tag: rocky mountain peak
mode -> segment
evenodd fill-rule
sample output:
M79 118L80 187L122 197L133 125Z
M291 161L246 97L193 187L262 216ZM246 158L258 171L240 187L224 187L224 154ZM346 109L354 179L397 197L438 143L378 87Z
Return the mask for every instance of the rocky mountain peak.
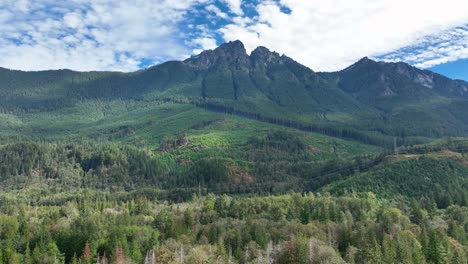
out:
M276 52L271 51L265 47L261 46L259 46L251 53L250 57L253 62L257 64L259 63L265 65L269 64L273 62L277 62L281 59L280 55Z
M364 65L377 63L377 62L373 60L368 57L364 57L362 58L354 64L359 65Z
M236 41L232 41L224 43L216 49L214 49L218 51L222 51L225 53L227 53L236 56L242 56L247 55L246 50L242 42L238 40L234 40Z
M221 63L248 62L248 57L245 48L242 42L238 40L225 43L213 50L207 50L184 61L185 64L195 67L205 68L209 68L215 64Z

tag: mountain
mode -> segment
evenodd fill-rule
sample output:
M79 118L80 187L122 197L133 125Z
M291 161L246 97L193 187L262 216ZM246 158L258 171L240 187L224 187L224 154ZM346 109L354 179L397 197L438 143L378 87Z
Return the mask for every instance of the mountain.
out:
M466 98L468 95L468 83L460 80L451 80L441 75L425 70L421 70L402 62L394 63L377 62L365 57L349 67L341 71L333 73L322 73L322 75L337 82L339 87L360 100L378 106L376 99L382 101L397 100L405 100L412 102L428 98L435 95L444 96L455 98Z
M175 187L192 188L201 182L212 189L222 183L227 183L233 191L241 185L260 184L260 191L314 190L352 176L357 165L360 169L375 167L394 145L405 146L429 142L445 136L466 136L468 132L468 101L465 91L467 83L454 80L401 63L378 62L365 58L340 72L326 73L315 72L288 57L258 46L249 56L240 41L233 41L182 61L171 61L132 73L110 72L78 72L67 70L28 72L0 69L0 143L5 144L3 160L14 167L5 166L0 175L8 181L18 181L17 175L26 177L26 183L32 182L29 177L34 174L55 175L54 170L67 171L70 166L76 168L70 175L78 181L79 175L88 174L91 187L115 186L129 189L144 182L167 190ZM23 141L40 142L39 146L22 146ZM21 164L25 159L29 169L18 170L16 164ZM33 149L23 154L22 148ZM130 153L127 144L136 150ZM46 161L37 157L52 157Z
M382 129L399 136L412 135L422 135L432 137L439 137L445 135L466 135L467 125L464 113L468 108L467 99L468 83L460 80L452 80L441 75L425 70L421 70L402 62L394 63L377 62L367 58L363 58L356 63L341 71L332 73L319 73L322 77L334 82L338 87L360 102L377 109L384 122Z
M110 72L78 72L67 70L28 72L0 69L0 263L186 263L468 263L468 139L448 136L466 136L468 132L466 82L453 80L400 63L376 62L366 58L342 71L331 73L316 72L283 55L258 46L249 56L241 42L235 40L182 61L172 61L132 73Z
M186 65L193 67L201 78L201 87L200 95L205 99L220 98L242 102L250 102L254 103L260 101L266 102L271 105L310 112L325 111L331 111L342 106L347 110L355 110L359 108L350 97L338 89L311 70L288 57L282 56L263 47L258 47L248 56L243 45L239 40L222 45L213 51L206 51L182 62Z
M468 132L468 119L465 114L468 109L468 83L447 78L429 71L420 70L404 63L390 63L378 62L365 58L342 71L331 73L317 73L286 56L271 51L264 47L258 47L249 56L240 40L224 44L213 50L208 50L183 61L172 61L132 73L106 72L76 72L67 70L32 72L15 71L0 69L0 107L9 113L35 112L40 113L48 112L61 113L86 102L94 101L133 100L149 102L171 102L194 105L211 111L229 113L266 122L382 145L392 145L394 136L400 138L400 144L425 141L429 138L448 136L465 136Z
M225 100L227 104L248 111L260 112L272 116L288 111L311 113L322 112L360 112L362 108L353 99L317 74L286 56L282 56L263 47L259 47L248 56L240 40L223 44L218 49L205 51L198 55L181 62L169 62L135 73L120 73L100 72L80 73L69 71L22 72L16 71L5 71L0 77L1 91L4 99L0 104L15 107L34 108L41 107L41 101L50 108L50 101L54 100L53 106L69 100L91 99L95 98L104 99L116 98L125 99L138 99L150 97L163 98L173 97L186 98L197 98L208 101Z

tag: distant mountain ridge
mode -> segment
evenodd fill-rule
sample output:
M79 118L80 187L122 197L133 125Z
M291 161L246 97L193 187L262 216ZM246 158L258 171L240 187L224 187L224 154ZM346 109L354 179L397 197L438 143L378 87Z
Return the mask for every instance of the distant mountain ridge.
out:
M341 71L333 73L322 73L325 75L338 77L342 88L350 92L357 89L364 89L369 88L365 86L370 82L374 82L382 88L381 94L375 94L378 96L389 96L397 94L397 90L402 87L394 87L398 84L409 85L415 85L427 88L435 91L440 95L466 98L468 95L468 83L461 80L452 80L439 74L426 70L421 70L402 62L393 63L377 62L365 57L349 67ZM350 76L360 76L362 81L365 77L367 82L354 83L346 84ZM402 80L395 80L395 77L399 78ZM344 82L340 80L345 79ZM395 82L400 81L400 83Z
M314 125L338 131L337 134L343 134L343 128L398 137L419 137L462 136L468 134L468 118L464 115L468 110L468 82L453 80L432 72L418 69L402 62L396 63L376 62L365 57L344 70L331 73L316 72L286 56L271 51L264 47L258 47L248 55L241 41L225 43L213 50L208 50L183 61L170 61L147 69L129 73L111 72L76 72L67 70L28 72L0 69L0 107L7 109L21 109L25 111L53 111L69 107L86 100L162 100L209 105L224 111L235 111L269 120L281 120L281 125L289 122L305 127Z

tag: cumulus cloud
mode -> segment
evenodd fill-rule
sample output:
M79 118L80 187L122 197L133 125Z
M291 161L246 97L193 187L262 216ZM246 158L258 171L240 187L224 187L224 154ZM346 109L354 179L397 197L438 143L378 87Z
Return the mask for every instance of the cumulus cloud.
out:
M213 13L218 17L224 19L228 19L229 17L226 13L222 12L217 6L213 5L208 5L206 8L206 10Z
M342 69L362 57L369 56L391 61L404 60L420 67L426 67L467 57L467 27L459 27L468 24L468 2L464 0L375 0L180 0L69 0L65 1L47 0L1 0L0 5L0 66L14 69L33 70L68 68L76 70L113 70L130 71L169 60L182 59L205 49L213 49L223 41L242 40L249 51L259 46L265 46L285 54L318 71L330 71Z
M30 70L69 68L76 70L120 70L127 71L139 69L141 61L151 61L156 63L171 59L180 59L186 54L190 54L190 50L180 40L180 33L177 27L177 23L184 19L186 12L195 4L206 1L202 0L183 0L179 1L161 0L150 1L142 0L124 0L120 1L102 0L76 0L64 1L42 0L3 0L0 4L0 66L17 69Z
M447 0L442 2L435 0L352 0L330 0L326 1L318 0L282 0L278 1L261 1L255 8L258 15L251 22L240 18L218 30L225 40L241 39L249 51L260 45L267 46L281 53L285 53L315 70L330 71L342 69L362 57L367 56L378 56L421 41L424 37L450 28L468 23L468 2L464 0ZM284 12L285 7L289 12Z
M222 0L229 8L231 12L237 15L243 15L243 11L241 5L242 7L242 0Z
M197 46L201 48L194 49L192 53L194 54L198 54L205 50L214 49L217 47L217 44L215 39L211 37L200 37L195 39L190 43L194 46Z
M444 31L434 35L430 35L425 37L418 43L381 56L378 58L387 61L405 61L421 68L428 68L445 63L468 58L468 26L459 27Z

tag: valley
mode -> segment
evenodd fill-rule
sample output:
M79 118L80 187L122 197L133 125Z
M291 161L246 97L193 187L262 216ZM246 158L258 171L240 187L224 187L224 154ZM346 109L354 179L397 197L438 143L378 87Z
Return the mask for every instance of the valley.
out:
M31 72L0 69L0 263L324 263L467 263L468 251L468 93L468 84L402 63L386 63L364 58L344 70L330 73L316 72L284 55L259 47L248 55L241 41L232 41L182 61L171 61L135 72L78 72L67 70Z

